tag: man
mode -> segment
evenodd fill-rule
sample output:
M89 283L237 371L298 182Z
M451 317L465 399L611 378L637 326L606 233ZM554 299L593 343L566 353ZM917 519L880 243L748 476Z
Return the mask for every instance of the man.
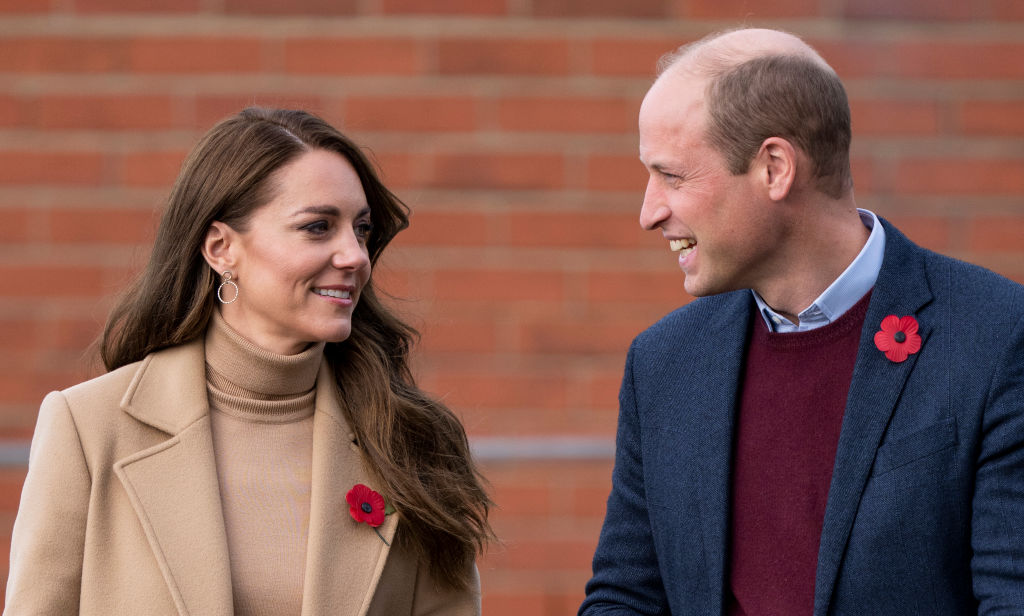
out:
M850 122L845 91L833 70L799 38L778 31L749 29L712 36L668 56L639 113L640 158L650 174L639 221L644 228L660 230L679 260L688 293L700 298L669 315L636 338L629 352L622 386L613 487L581 614L962 616L968 614L1024 614L1024 287L979 268L920 249L884 220L855 206L849 167Z

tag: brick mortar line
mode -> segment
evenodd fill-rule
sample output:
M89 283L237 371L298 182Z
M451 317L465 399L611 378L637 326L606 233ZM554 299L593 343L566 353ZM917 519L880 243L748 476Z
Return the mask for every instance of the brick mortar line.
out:
M599 37L643 41L655 36L686 41L718 29L733 27L740 22L739 18L699 18L677 17L637 18L469 16L404 15L314 16L234 16L210 13L184 15L163 13L144 15L116 14L90 16L59 14L0 17L0 39L44 35L73 35L82 37L212 35L246 38L298 36L302 38L336 36L339 28L364 26L367 32L355 33L359 37L411 36L418 38L454 37L481 38L481 31L488 31L488 37L509 36L526 40L553 37L573 41ZM805 17L801 18L760 18L750 25L763 25L794 31L808 38L825 41L891 42L1019 42L1024 22L970 19L952 23L926 19L858 19L838 17Z
M256 90L259 97L325 97L340 102L353 98L381 97L396 98L475 98L482 102L497 102L509 98L569 98L584 97L624 99L639 107L640 100L653 80L655 58L651 58L651 75L584 73L551 76L516 74L465 74L421 73L413 75L300 75L286 70L219 73L143 73L133 71L88 73L35 72L31 73L0 72L0 90L8 95L24 96L62 94L86 98L92 95L136 94L146 96L163 96L185 100L198 97L237 96ZM1021 78L981 79L918 77L864 76L844 78L844 85L853 101L934 103L985 100L1021 101Z
M677 19L610 19L522 17L344 16L228 16L212 14L181 16L167 14L142 16L120 14L106 16L12 17L0 19L0 38L16 38L28 35L70 35L104 37L129 35L133 38L141 36L215 35L245 38L271 37L330 38L338 36L339 28L366 28L363 32L346 32L346 36L373 38L397 36L431 39L450 37L476 39L500 36L526 40L555 38L572 41L584 40L594 37L611 37L642 41L656 35L683 40L704 35L715 22ZM1000 22L993 22L986 30L1001 26ZM566 28L567 21L573 25L571 29Z
M387 153L394 152L451 155L552 153L575 159L609 155L636 156L637 137L631 133L614 134L574 133L561 133L549 131L522 131L518 130L457 133L409 133L365 131L349 126L346 132ZM854 157L863 151L886 155L885 159L900 158L887 155L900 147L899 155L925 159L988 157L1015 159L1024 157L1024 141L1018 135L977 135L957 133L916 136L912 135L858 135L855 128L853 137ZM410 146L411 138L418 138L421 143Z
M677 271L677 268L669 270L665 263L674 268L674 258L663 241L652 234L649 248L639 246L605 247L596 242L591 247L534 246L472 246L462 247L446 245L433 247L413 246L400 246L400 254L395 254L390 266L413 272L435 272L449 270L486 272L495 270L512 269L519 271L545 272L554 271L568 275L585 274L592 272L656 272L659 266L664 266L665 271Z
M562 213L622 213L624 204L635 205L638 213L644 186L640 182L634 190L592 190L570 189L541 190L467 189L437 189L409 186L394 186L393 190L413 211L413 217L417 212L468 213L501 214L539 211ZM58 206L62 209L95 209L98 205L108 209L123 209L128 211L151 210L155 212L162 208L170 191L172 179L166 185L149 188L137 188L118 185L61 187L29 185L0 185L0 210Z
M396 186L395 191L412 209L414 226L416 213L452 215L466 214L493 215L544 213L585 215L590 213L611 214L638 214L644 186L638 185L635 190L590 190L506 191L495 189L434 189ZM121 209L127 212L152 211L155 223L170 190L170 181L167 186L144 189L115 186L57 188L48 186L0 186L0 211L39 208L68 210ZM1011 214L1024 215L1020 195L928 195L892 193L863 193L856 195L859 205L873 204L878 212L916 213L939 218L954 214L987 215ZM624 230L632 233L633 226Z
M28 73L0 72L0 90L9 95L28 95L66 94L86 98L91 95L134 94L184 99L201 97L246 95L246 90L259 90L253 96L324 96L340 101L373 97L403 98L474 98L484 102L509 98L569 98L584 97L625 99L639 107L640 100L654 78L654 58L651 59L651 75L627 75L584 73L551 76L520 74L456 74L423 72L415 75L302 75L284 69L264 72L196 73L149 73L132 71L89 73L34 72ZM922 88L932 82L921 81ZM982 82L969 82L974 87Z
M635 156L636 138L631 134L603 134L541 131L527 132L517 130L455 133L449 132L390 132L359 130L358 126L346 126L342 129L371 153L380 156L398 154L428 157L519 156L549 155L563 157L564 161L589 159L594 156ZM179 153L183 161L185 154L196 142L202 131L178 129L142 131L136 129L119 130L33 129L0 129L0 153L13 151L46 154L92 153L103 157L142 154ZM990 159L1013 161L1024 159L1024 142L1017 136L954 134L921 135L858 135L855 130L851 150L853 157L889 161L899 160ZM512 190L518 193L545 189L496 187L467 187L466 190ZM566 190L588 190L565 184Z
M13 244L5 242L0 245L0 266L13 267L33 265L51 267L79 267L87 269L109 269L112 276L117 277L123 270L133 270L133 265L142 265L150 247L144 244L133 244L57 243L52 241L47 243L27 244Z
M343 125L341 129L371 150L377 149L384 153L398 153L453 155L535 155L539 153L572 156L578 154L581 148L588 148L582 155L601 155L621 153L632 156L636 153L636 137L632 133L608 134L573 132L494 130L458 133L441 131L433 132L401 132L361 130L357 125ZM103 154L173 151L192 148L203 131L177 128L162 130L135 129L115 130L89 129L16 128L0 130L0 152L18 149L39 152L93 152Z

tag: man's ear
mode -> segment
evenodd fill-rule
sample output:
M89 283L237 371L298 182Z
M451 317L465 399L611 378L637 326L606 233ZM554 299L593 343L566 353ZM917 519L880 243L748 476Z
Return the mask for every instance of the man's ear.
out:
M207 230L202 246L202 254L207 263L219 274L229 270L233 271L237 263L236 253L238 249L239 241L238 233L228 225L220 221L213 221Z
M774 201L784 200L790 193L794 186L797 175L797 168L799 160L796 148L788 140L777 137L770 137L763 142L756 156L756 162L762 177L769 198Z

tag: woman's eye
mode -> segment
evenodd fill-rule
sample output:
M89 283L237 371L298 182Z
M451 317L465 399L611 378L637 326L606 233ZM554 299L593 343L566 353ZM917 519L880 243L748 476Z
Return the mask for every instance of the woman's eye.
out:
M362 221L357 223L355 227L356 235L360 238L365 240L369 238L372 232L373 228L373 224L368 221Z
M308 224L301 227L302 230L315 235L322 235L328 232L329 228L327 221L320 220Z

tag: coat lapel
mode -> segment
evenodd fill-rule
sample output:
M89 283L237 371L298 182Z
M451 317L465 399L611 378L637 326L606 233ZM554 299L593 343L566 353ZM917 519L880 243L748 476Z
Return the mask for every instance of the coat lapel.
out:
M379 530L384 540L368 525L355 522L350 515L346 495L354 485L361 483L379 491L381 485L366 470L352 432L339 405L339 395L333 373L325 360L318 375L314 425L310 522L302 612L302 616L364 616L368 610L389 552L388 544L394 540L398 514L388 515Z
M233 613L229 561L213 448L206 388L204 349L202 339L151 355L142 363L121 403L122 409L138 420L169 434L169 439L118 461L114 466L115 473L124 486L180 614L227 616Z
M902 363L891 362L874 346L873 335L879 330L882 319L889 315L916 315L932 298L927 281L922 252L888 223L884 223L886 233L886 246L883 264L874 288L863 328L840 435L829 492L819 550L816 580L814 614L820 616L827 614L842 558L876 453L893 412L918 356L914 354ZM918 318L922 344L926 344L931 327Z

